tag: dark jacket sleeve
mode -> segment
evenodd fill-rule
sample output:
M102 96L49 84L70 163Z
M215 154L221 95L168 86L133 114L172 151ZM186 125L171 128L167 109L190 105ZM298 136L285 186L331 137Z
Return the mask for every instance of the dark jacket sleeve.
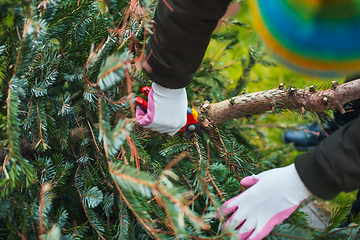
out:
M337 196L340 192L344 191L349 192L360 188L360 117L359 119L354 120L343 127L332 133L329 137L325 139L312 151L299 155L295 159L295 165L300 177L310 192L321 198L329 200Z
M191 82L193 73L197 70L200 65L211 37L211 35L217 24L219 19L224 15L231 0L159 0L157 8L155 12L154 21L153 34L150 39L146 49L149 58L147 62L152 68L152 72L147 73L152 80L162 86L173 89L185 87Z

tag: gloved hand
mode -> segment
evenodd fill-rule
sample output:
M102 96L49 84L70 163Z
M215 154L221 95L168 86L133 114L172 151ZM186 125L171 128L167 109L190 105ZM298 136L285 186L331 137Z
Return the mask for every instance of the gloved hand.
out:
M226 214L234 213L225 224L225 228L234 229L238 228L239 239L244 240L258 240L262 239L270 233L275 226L290 216L294 212L301 202L311 194L301 180L295 168L294 163L286 167L269 170L256 175L254 175L244 178L240 184L246 187L251 187L239 195L229 200L223 204L221 211Z
M186 125L187 117L187 97L185 88L177 89L169 89L161 86L155 83L152 83L152 88L148 95L148 105L147 112L144 112L138 105L136 111L136 116L137 120L141 125L154 131L157 131L161 133L168 133L169 135L173 135Z

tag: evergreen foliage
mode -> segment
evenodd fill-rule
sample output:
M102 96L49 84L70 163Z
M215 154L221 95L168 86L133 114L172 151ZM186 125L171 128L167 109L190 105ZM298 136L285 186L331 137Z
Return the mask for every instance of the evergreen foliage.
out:
M172 137L147 132L136 125L134 118L134 93L140 94L140 86L149 82L141 72L145 44L152 25L151 17L155 4L147 0L110 0L106 1L84 0L20 0L12 1L0 0L0 92L1 149L0 190L0 239L228 239L235 238L234 232L221 231L225 218L220 215L219 208L224 201L239 194L243 190L238 180L267 168L246 144L237 129L221 126L205 129L205 142L194 136L190 142L180 134ZM198 105L205 100L220 101L239 93L249 79L249 73L256 62L266 66L272 66L273 62L265 58L261 46L249 49L249 56L240 59L244 70L235 89L224 94L221 71L212 68L211 60L204 61L188 94L194 105ZM327 230L312 229L307 224L303 213L297 211L281 225L277 226L267 239L346 239L356 236L359 230L359 217L347 228L338 228L349 210L340 208ZM230 33L213 34L216 41L229 41L226 50L239 43L236 36ZM248 25L236 22L237 26L243 27Z

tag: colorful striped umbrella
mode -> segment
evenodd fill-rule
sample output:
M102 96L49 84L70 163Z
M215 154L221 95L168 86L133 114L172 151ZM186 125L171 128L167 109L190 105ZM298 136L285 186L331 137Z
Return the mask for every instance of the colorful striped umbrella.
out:
M279 61L295 71L308 75L326 77L338 77L360 72L360 0L249 0L254 26L260 36L266 45Z

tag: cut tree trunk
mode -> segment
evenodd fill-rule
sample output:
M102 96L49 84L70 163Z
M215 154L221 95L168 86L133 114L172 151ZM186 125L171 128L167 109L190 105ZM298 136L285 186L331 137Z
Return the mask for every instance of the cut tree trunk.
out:
M205 102L200 108L196 109L199 114L199 123L204 127L221 124L235 118L245 117L250 115L263 113L270 110L276 112L287 109L298 111L304 113L308 112L319 113L329 110L337 110L344 114L345 112L343 105L346 103L360 98L360 79L342 84L339 84L335 81L332 82L331 88L321 91L317 91L314 85L307 89L285 88L283 84L282 84L276 89L241 95L216 103L211 103Z

